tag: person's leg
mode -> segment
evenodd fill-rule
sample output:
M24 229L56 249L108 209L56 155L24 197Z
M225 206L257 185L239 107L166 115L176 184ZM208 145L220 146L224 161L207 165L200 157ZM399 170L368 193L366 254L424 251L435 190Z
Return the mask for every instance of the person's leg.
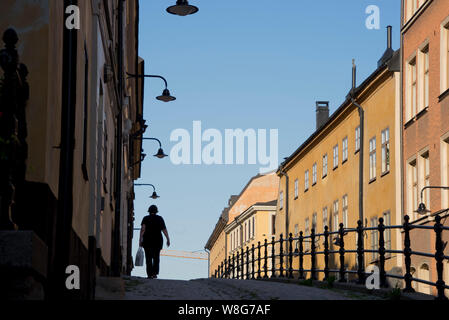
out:
M152 257L152 253L150 249L151 248L145 247L144 248L145 253L146 267L147 276L148 278L152 277Z
M159 273L160 257L160 252L161 250L157 248L158 249L154 249L152 253L153 263L153 272L156 277Z

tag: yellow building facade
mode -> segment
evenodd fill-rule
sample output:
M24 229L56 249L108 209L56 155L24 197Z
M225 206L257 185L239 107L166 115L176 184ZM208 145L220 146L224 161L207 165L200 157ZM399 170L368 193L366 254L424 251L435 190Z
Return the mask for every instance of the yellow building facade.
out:
M277 173L280 178L280 189L276 220L276 240L291 233L298 238L301 231L308 237L314 228L317 235L323 233L327 224L330 232L337 231L341 222L345 228L356 228L360 218L359 205L359 160L361 155L360 120L358 108L349 97L329 118L325 114L321 124L317 123L317 129L304 144L299 147L281 166ZM364 109L363 162L363 226L378 226L378 219L383 217L386 225L402 225L400 174L400 93L399 52L395 52L388 61L384 63L359 86L353 90L355 101ZM402 246L399 230L385 231L386 249L400 250ZM386 268L387 272L399 272L394 268L401 268L403 257L387 254ZM378 250L378 238L375 232L366 232L364 238L365 249ZM357 270L357 257L355 253L345 253L345 266L347 270ZM356 250L356 232L350 233L345 237L345 250ZM329 269L340 269L339 254L331 254L329 260ZM376 264L378 257L377 253L365 253L365 267ZM324 235L316 239L315 245L317 253L324 250ZM316 269L324 270L324 255L317 255ZM331 235L329 241L329 250L340 250L334 242L337 235ZM311 269L310 255L305 255L304 260L304 269ZM321 102L316 105L318 114L329 107ZM296 255L293 259L293 269L299 269L299 260ZM311 245L307 240L304 244L304 251L310 253ZM319 273L318 278L323 280L324 274ZM294 241L294 249L298 247L298 241Z
M279 187L279 178L275 172L265 174L257 175L251 178L240 194L231 196L228 202L228 206L223 211L213 231L206 244L205 248L210 251L209 258L209 275L214 276L216 271L223 262L237 252L240 248L250 248L253 243L256 247L259 240L262 244L265 238L271 238L273 229L275 225L274 219L277 206L276 204Z

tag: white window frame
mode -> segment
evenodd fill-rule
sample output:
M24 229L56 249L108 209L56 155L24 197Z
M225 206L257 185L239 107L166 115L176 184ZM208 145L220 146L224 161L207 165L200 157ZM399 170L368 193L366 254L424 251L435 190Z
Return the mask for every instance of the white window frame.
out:
M444 92L449 89L449 16L441 23L440 34L441 39L440 42L440 95Z
M342 215L344 227L347 228L349 227L348 214L348 195L344 195L342 199Z
M361 151L360 150L360 140L361 136L360 127L359 125L355 130L355 152Z
M348 159L348 137L345 137L342 141L342 163L346 162Z
M334 232L339 230L339 200L335 200L333 204L332 220L333 224L333 230Z
M322 169L323 173L322 178L325 178L327 176L328 172L328 155L327 152L324 156L323 154L323 171Z
M304 187L305 189L303 190L308 191L309 187L309 170L306 170L305 172L305 176Z
M384 174L390 171L391 158L390 141L390 132L389 128L384 129L381 134L382 150L382 174Z
M279 206L280 210L282 210L284 206L284 192L282 191L280 191L279 198Z
M334 169L338 168L339 162L339 148L338 144L334 146L333 151L333 169Z
M323 223L323 231L325 226L329 226L328 223L329 222L328 217L328 207L324 207L322 211Z
M376 160L376 145L377 143L375 135L369 142L369 180L372 181L376 179L376 173L377 175L376 168L377 165Z
M299 181L297 178L294 183L294 196L296 200L299 196Z
M316 184L317 182L317 163L314 163L312 169L312 186Z

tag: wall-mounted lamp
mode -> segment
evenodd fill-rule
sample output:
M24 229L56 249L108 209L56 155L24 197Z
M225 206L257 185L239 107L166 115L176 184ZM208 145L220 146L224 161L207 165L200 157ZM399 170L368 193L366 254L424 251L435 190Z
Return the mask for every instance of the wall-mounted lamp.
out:
M134 137L135 139L142 140L153 140L158 142L159 144L159 149L157 153L153 156L156 157L160 159L162 159L166 157L168 157L169 156L165 154L162 148L162 145L160 140L155 138L136 137Z
M150 197L150 198L155 199L161 198L160 197L156 192L156 187L155 189L154 185L150 184L134 184L134 186L151 186L153 188L153 192L151 196Z
M415 212L421 215L424 215L431 212L431 211L427 209L425 203L424 205L423 196L424 190L429 189L438 189L449 190L449 187L445 186L425 186L421 191L421 202L418 207L418 208Z
M168 13L180 16L185 16L197 13L199 11L198 7L189 4L187 0L177 0L176 5L171 6L166 9Z
M168 89L168 84L165 78L161 76L157 75L139 75L127 73L128 77L128 79L131 78L158 78L163 80L165 84L165 88L163 91L162 95L156 97L156 99L165 102L170 102L175 100L177 99L173 96L171 96L170 92Z

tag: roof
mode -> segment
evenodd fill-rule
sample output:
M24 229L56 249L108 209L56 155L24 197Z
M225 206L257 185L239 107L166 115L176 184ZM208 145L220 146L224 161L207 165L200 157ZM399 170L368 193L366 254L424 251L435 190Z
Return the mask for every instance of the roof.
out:
M216 225L205 246L205 248L210 250L215 243L219 236L222 231L223 231L229 220L229 211L232 207L239 199L248 188L253 181L263 176L269 175L274 173L276 171L272 171L262 174L258 174L252 177L242 190L239 195L232 195L228 201L228 207L224 209ZM269 205L268 203L264 204L260 203L254 205ZM225 218L224 215L225 210L226 212ZM277 200L273 200L276 202L277 204Z
M363 81L363 83L352 91L350 91L345 100L341 105L329 118L322 126L311 135L309 137L296 151L282 162L278 170L277 169L277 174L280 175L280 169L286 165L291 161L313 141L320 134L327 129L328 125L336 119L344 111L347 106L352 104L351 97L359 95L363 90L371 84L373 80L383 72L387 70L394 72L400 71L400 50L396 50L389 59L388 59L382 64L369 76Z

